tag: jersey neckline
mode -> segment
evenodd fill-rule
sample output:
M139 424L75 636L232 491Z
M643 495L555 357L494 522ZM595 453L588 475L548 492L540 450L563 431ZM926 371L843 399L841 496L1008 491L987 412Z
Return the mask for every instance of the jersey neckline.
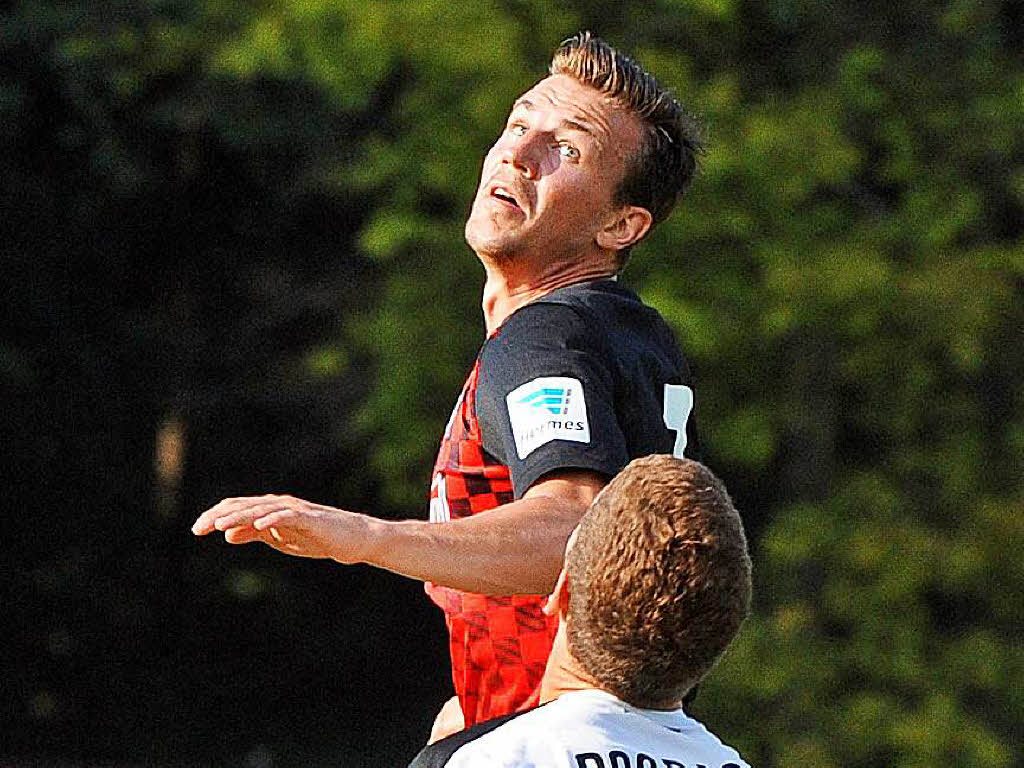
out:
M602 277L585 280L560 286L540 296L517 308L505 318L501 324L486 336L486 341L490 341L496 338L508 322L518 313L525 308L548 301L554 295L567 290L589 285L599 285L603 283L609 283L616 288L623 291L628 291L619 279L620 275L616 274L608 277Z
M677 731L682 723L688 722L690 718L681 707L669 710L651 709L634 706L620 699L610 692L595 688L573 691L562 694L557 700L569 698L576 699L586 699L597 702L603 702L621 708L625 711L634 713L643 716L661 726Z

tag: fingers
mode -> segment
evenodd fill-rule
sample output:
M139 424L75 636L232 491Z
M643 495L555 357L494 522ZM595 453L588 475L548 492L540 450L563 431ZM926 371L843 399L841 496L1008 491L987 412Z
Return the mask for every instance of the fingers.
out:
M261 542L279 551L289 554L301 553L301 547L289 541L275 528L260 531L250 527L239 527L225 530L225 540L231 544L246 544L254 542Z
M258 531L265 531L269 529L275 539L280 540L280 538L273 526L286 525L297 517L296 511L291 509L286 508L281 510L268 512L253 521L252 526Z
M228 543L235 544L244 544L263 540L263 535L259 532L250 527L238 527L229 529L224 532L225 539Z
M291 496L269 495L256 497L241 497L225 499L201 514L192 527L193 534L202 535L217 531L223 532L228 544L243 544L260 541L286 554L315 558L333 557L345 562L355 562L358 558L350 557L348 550L339 550L338 542L353 539L344 532L363 522L363 516L313 503Z
M204 512L194 523L191 530L196 535L205 535L215 530L224 531L234 528L251 526L254 521L266 514L289 509L287 505L295 501L291 497L270 495L257 497L242 497L225 499Z
M453 695L442 707L434 721L428 743L431 744L451 734L461 730L465 727L465 720L458 697Z

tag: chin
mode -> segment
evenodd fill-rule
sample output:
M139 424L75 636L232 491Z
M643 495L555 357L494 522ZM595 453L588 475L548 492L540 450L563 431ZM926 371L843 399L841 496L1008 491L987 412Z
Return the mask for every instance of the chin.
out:
M518 239L503 233L495 231L492 222L475 222L472 217L467 222L464 233L466 242L479 257L484 257L495 262L512 262L522 250Z

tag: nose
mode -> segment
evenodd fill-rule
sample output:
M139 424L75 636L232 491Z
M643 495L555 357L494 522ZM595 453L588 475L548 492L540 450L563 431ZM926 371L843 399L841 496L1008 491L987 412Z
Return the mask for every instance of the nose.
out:
M539 177L541 166L543 143L543 137L534 131L529 131L514 141L507 143L502 154L502 162L510 165L527 178L532 180Z

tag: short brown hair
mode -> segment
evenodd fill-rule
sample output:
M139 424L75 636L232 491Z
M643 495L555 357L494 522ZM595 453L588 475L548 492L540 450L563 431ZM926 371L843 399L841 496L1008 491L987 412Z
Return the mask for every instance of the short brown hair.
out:
M635 706L652 706L679 699L709 671L736 634L750 608L751 566L742 522L723 484L707 467L697 462L658 454L633 461L603 489L581 521L575 541L565 557L569 594L566 625L569 652L602 687Z
M697 154L703 150L698 123L657 80L632 59L589 32L581 32L561 43L554 53L549 70L552 75L567 75L609 96L640 119L644 127L641 147L628 166L616 193L616 205L640 205L651 213L654 225L666 218L691 181L697 170Z

